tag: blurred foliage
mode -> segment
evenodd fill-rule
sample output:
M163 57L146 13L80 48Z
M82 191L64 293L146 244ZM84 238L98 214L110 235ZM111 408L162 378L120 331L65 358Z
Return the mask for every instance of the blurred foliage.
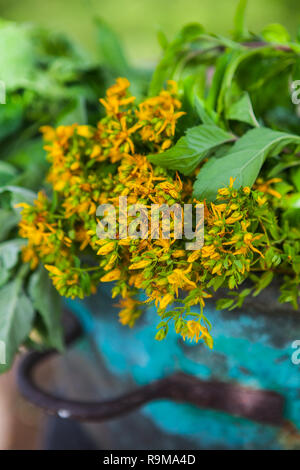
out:
M131 59L135 61L151 61L156 60L160 50L155 37L158 29L163 30L168 37L172 37L184 24L195 20L205 26L206 30L226 34L232 30L232 20L238 1L234 0L164 0L64 0L51 0L51 2L42 2L38 0L0 0L0 16L19 21L31 21L70 34L74 39L78 40L92 51L96 50L91 18L98 16L105 19L118 33L125 44ZM251 31L260 31L266 23L284 23L294 35L297 31L300 19L300 8L298 0L250 0L247 9L248 24Z

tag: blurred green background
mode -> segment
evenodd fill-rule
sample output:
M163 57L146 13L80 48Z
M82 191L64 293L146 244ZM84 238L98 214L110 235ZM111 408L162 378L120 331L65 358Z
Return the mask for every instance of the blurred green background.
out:
M61 31L65 31L91 51L96 47L92 20L94 15L100 15L111 25L125 43L129 57L135 62L147 62L156 60L159 53L159 48L156 38L156 32L160 27L170 38L184 23L195 21L202 23L208 30L218 33L228 34L232 27L234 13L238 0L72 0L0 0L0 15L5 18L20 21L31 21ZM248 0L248 24L251 30L259 32L265 24L279 22L287 26L291 33L295 34L300 23L300 0Z

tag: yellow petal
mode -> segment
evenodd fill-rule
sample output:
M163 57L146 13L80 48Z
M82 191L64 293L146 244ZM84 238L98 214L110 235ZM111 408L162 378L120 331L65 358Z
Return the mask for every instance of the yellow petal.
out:
M97 255L105 255L109 253L114 250L115 244L115 243L116 242L112 241L110 242L109 242L104 245L97 251Z
M121 273L120 269L117 268L113 270L101 277L100 281L103 282L109 282L114 281L120 279Z
M149 260L142 260L138 262L134 263L130 265L129 270L137 269L141 269L151 264L152 260L148 259Z

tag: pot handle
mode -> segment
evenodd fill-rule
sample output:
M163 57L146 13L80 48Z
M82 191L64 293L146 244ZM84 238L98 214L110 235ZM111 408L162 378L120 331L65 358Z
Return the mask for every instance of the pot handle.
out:
M284 421L284 400L283 396L273 391L249 388L238 384L218 381L203 381L196 377L179 372L136 389L130 392L112 399L92 402L72 400L54 395L43 390L34 381L34 369L51 355L55 354L54 349L43 352L29 352L22 357L18 366L17 377L18 386L22 395L30 402L43 409L48 413L56 415L62 418L70 418L85 421L105 421L130 412L154 400L168 399L177 402L191 404L201 408L220 411L261 423L280 427ZM68 313L65 317L66 344L69 345L81 336L82 331L78 321L72 314Z

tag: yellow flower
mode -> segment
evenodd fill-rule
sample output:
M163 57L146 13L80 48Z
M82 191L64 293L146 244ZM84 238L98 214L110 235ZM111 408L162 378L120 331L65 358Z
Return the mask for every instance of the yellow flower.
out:
M134 326L134 324L136 320L140 315L140 314L137 309L137 307L139 303L138 301L134 299L129 297L130 298L122 299L120 302L118 306L122 308L121 309L119 313L119 320L123 325L127 325L130 327Z
M105 271L108 271L112 268L116 261L118 256L117 253L113 253L110 258L107 265L104 268Z
M15 208L20 208L18 207L25 209L29 209L33 206L28 205L30 204L24 203L19 203L14 205Z
M199 321L198 321L191 320L187 322L187 328L181 333L184 340L187 338L191 340L195 340L197 344L197 342L202 338L209 347L211 350L213 347L213 340L207 328L206 327L201 325Z
M89 243L90 241L90 237L87 231L82 227L80 227L76 232L76 240L80 242L81 242L80 248L80 251L84 250ZM72 243L72 242L69 238L69 245L73 244ZM68 240L67 241L68 243Z
M218 219L220 219L222 217L222 213L226 210L227 206L226 204L220 204L216 205L212 203L211 202L211 206L214 216Z
M221 275L222 273L222 268L223 266L221 262L220 262L218 263L214 266L214 267L212 271L212 274L216 274Z
M232 188L234 183L236 179L237 178L230 177L230 182L229 187Z
M44 140L47 141L51 142L52 141L55 139L56 135L55 129L50 126L43 126L39 129L43 134Z
M110 116L116 116L119 112L120 106L124 106L132 103L135 99L135 97L126 97L127 90L130 85L129 81L125 78L117 78L116 83L109 88L106 93L106 99L99 99L100 103L105 107L107 115Z
M261 234L254 236L250 233L246 233L244 236L244 241L251 249L253 251L259 254L260 254L261 257L264 258L264 256L259 250L254 247L252 243L256 240L259 240L262 236L262 234Z
M106 255L112 251L113 251L115 247L115 243L114 241L111 241L101 246L101 248L97 251L97 255Z
M164 122L159 128L157 135L159 135L169 126L170 130L169 135L174 135L175 133L175 128L176 122L179 118L185 114L187 113L183 112L180 112L174 113L174 109L172 105L170 109L166 111L162 109L161 112L162 117L164 120Z
M213 245L204 245L201 251L202 257L209 257L211 258L215 253L215 246Z
M161 150L165 150L169 148L172 144L172 143L171 139L166 139L161 146Z
M129 266L129 270L140 269L142 269L148 266L152 263L152 260L148 259L147 260L143 260L134 263Z
M160 301L160 308L164 310L169 304L173 302L175 296L169 293L168 292Z
M222 188L218 189L218 194L222 196L227 196L229 195L229 191L228 188Z
M93 147L92 152L90 156L91 159L95 158L99 156L101 152L101 148L100 145L96 144Z
M241 219L242 219L243 215L238 213L233 213L232 215L225 220L226 224L231 225L229 224L233 224Z
M39 259L35 251L29 246L25 246L27 247L23 247L22 252L22 260L25 262L30 262L30 266L33 271L37 266L39 262Z
M129 80L128 79L123 77L120 77L116 79L116 83L109 88L108 89L106 93L107 93L107 96L120 95L125 95L127 89L129 88L130 84Z
M172 257L177 258L184 257L186 255L186 251L182 249L178 249L172 252Z
M114 269L108 273L101 277L100 281L103 282L109 282L117 280L119 280L121 276L121 270L117 268Z
M260 206L264 205L267 201L267 199L264 195L263 197L258 196L257 201L259 206Z
M77 133L78 135L83 137L88 138L92 137L92 133L93 134L89 126L87 125L81 125L77 127Z
M177 297L178 295L178 289L186 288L187 289L191 287L197 288L197 285L186 276L190 268L186 269L188 270L175 269L172 274L168 276L168 280L170 284L174 286L176 293ZM191 264L190 267L192 266Z
M56 266L52 266L52 265L45 264L45 268L52 274L56 276L63 276L63 272L59 270Z
M262 192L269 194L276 198L280 199L282 197L280 193L270 187L271 184L278 183L282 181L282 179L280 178L273 178L267 181L263 181L263 179L262 178L258 178L255 183L254 188L259 191Z
M191 263L197 260L201 255L201 250L196 250L191 254L190 254L187 261L190 263Z
M126 238L122 239L119 239L118 241L118 245L123 246L129 246L131 242L131 239L129 238L124 239Z

